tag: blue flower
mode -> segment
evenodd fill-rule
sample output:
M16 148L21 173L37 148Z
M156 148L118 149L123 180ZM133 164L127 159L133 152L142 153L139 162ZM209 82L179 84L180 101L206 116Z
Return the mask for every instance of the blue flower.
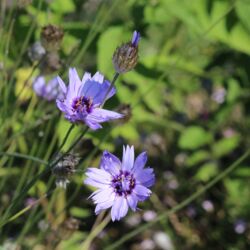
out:
M137 47L140 39L140 33L138 31L134 31L133 36L131 42L131 43L133 47Z
M106 151L103 154L100 165L100 169L94 168L89 168L86 173L87 177L84 183L99 188L90 196L95 204L96 204L95 213L98 214L103 210L111 207L111 215L112 221L119 220L127 214L129 206L134 211L136 211L137 203L145 200L150 196L151 192L148 188L152 186L155 182L155 176L152 168L144 168L147 160L147 156L146 152L141 153L134 162L134 147L123 147L123 157L122 162L114 155Z
M57 78L56 77L46 83L46 81L44 77L42 76L40 76L36 78L33 83L33 88L36 94L44 99L48 101L50 101L54 100L58 98L61 98L63 93L62 93L61 89L58 84Z
M121 114L101 108L105 98L105 96L107 100L115 94L115 88L112 88L107 95L107 93L110 87L110 81L104 80L104 76L98 72L92 77L90 73L85 73L81 81L79 77L75 68L69 68L69 83L68 88L59 76L58 81L62 90L64 94L64 98L59 98L56 100L58 108L65 114L65 118L74 123L78 122L82 122L94 130L98 129L103 127L99 124L114 119L118 119L124 117Z

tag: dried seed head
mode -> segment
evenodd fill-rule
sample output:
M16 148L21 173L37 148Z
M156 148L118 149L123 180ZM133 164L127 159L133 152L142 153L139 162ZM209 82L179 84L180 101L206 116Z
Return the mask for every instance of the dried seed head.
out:
M125 44L122 45L116 49L113 55L113 64L115 69L117 73L123 73L127 72L131 70L136 66L138 59L138 45L140 38L140 34L136 31L135 30L131 41Z
M45 49L38 40L37 42L36 42L30 47L28 51L28 55L32 62L41 60L45 54L46 53Z
M77 219L73 218L69 218L65 220L63 224L65 228L69 230L74 231L79 229L80 221Z
M79 158L75 156L72 154L66 154L56 165L53 169L53 174L60 177L67 177L71 176L74 172L75 171L75 167L79 162ZM57 159L61 157L61 155L59 155Z
M45 74L50 74L60 69L62 65L62 63L58 54L56 50L55 52L50 52L45 55L43 60L42 61L40 65L40 67L42 74L47 75Z
M123 118L119 119L119 122L123 123L127 123L131 118L132 116L132 112L131 105L129 104L122 104L117 108L117 112L123 114L124 116Z
M63 30L59 27L54 25L49 24L49 25L43 27L42 29L41 36L41 40L43 45L46 49L48 51L52 51L59 50L64 34Z
M54 167L51 172L55 175L56 179L56 185L63 188L67 188L66 187L69 182L68 178L72 176L74 174L75 170L75 168L79 162L79 158L71 154L66 154ZM54 160L57 161L57 159L61 157L61 155L57 155L59 156Z

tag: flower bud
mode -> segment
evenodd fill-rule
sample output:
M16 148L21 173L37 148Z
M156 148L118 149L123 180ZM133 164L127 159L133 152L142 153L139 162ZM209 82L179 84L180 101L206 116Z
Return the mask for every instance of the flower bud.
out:
M64 34L63 30L59 27L54 25L48 24L50 25L45 26L42 28L41 37L42 44L46 49L48 51L52 51L59 50Z
M115 69L117 73L124 73L130 71L136 66L138 59L138 45L140 38L140 33L136 31L134 31L133 36L131 42L129 42L125 44L122 45L116 49L113 55L113 64Z

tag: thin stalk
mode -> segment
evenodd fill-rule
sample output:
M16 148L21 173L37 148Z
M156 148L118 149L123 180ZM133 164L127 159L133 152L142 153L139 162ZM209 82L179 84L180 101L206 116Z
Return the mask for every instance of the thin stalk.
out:
M181 210L203 194L212 187L220 181L230 173L244 161L250 154L250 149L246 152L239 158L227 168L218 175L204 186L204 187L200 189L183 201L171 209L162 213L158 216L157 215L156 219L137 228L129 233L120 238L120 239L104 249L105 250L109 250L116 249L123 244L123 243L149 228L170 215Z
M10 143L13 140L22 135L23 135L31 130L32 130L37 127L50 120L57 116L58 112L54 112L50 114L45 114L44 117L43 117L39 119L33 123L23 128L23 127L18 131L10 136L10 137L6 139L6 145Z
M8 223L16 219L28 211L35 206L39 204L42 200L46 198L54 192L54 190L53 190L51 191L49 192L51 193L47 193L45 194L33 203L31 205L27 206L26 207L15 214L8 219L7 222Z
M33 161L38 163L41 164L47 165L48 163L48 162L41 159L37 157L32 156L20 153L13 152L13 153L4 152L0 152L0 156L7 156L16 158L20 158Z
M8 223L7 215L14 209L25 196L29 190L36 182L38 180L45 176L52 168L53 167L63 158L65 154L69 153L79 142L86 133L88 131L88 127L86 127L82 134L79 136L67 151L66 153L59 157L56 161L49 163L45 169L34 177L33 178L23 189L20 194L20 195L15 198L10 205L5 214L5 215L0 223L0 228L6 224Z
M56 156L59 152L60 154L60 152L64 146L70 135L70 134L74 127L74 123L73 125L72 123L68 130L61 144L58 149L56 154L55 154Z
M79 165L81 165L87 160L89 160L90 161L97 151L101 145L110 135L111 129L105 134L105 135L94 149L90 152L86 158L81 159ZM58 216L63 212L69 207L76 197L81 187L79 184L75 189L74 191L69 198L66 205L62 210L58 212L57 216ZM77 172L75 173L83 173L84 171L81 167L75 171ZM89 165L89 161L86 165L87 166Z
M9 30L11 21L14 19L16 19L17 13L18 12L17 7L17 0L15 0L12 4L8 14L5 19L6 20L3 20L2 26L0 30L0 37L3 38L3 31L5 30ZM4 46L3 43L4 43L4 39L0 39L0 49ZM6 6L5 7L6 9Z
M33 208L29 214L28 217L25 222L24 226L23 226L21 231L16 240L16 243L19 244L24 241L23 240L23 239L30 229L36 222L35 218L38 211L38 206L37 206Z
M114 1L113 1L111 6L106 11L105 4L102 5L99 11L95 21L92 26L90 31L87 37L86 41L81 49L80 49L78 54L73 62L73 64L75 64L79 63L82 59L89 46L94 39L98 32L103 29L105 23L106 24L108 20L112 15L112 13L116 6L119 4L120 0L116 0ZM98 21L101 20L100 22Z
M27 85L29 81L32 77L35 71L41 63L44 58L44 55L37 63L33 64L32 69L30 73L24 82L24 83L21 89L17 94L16 97L16 102L18 102L19 98L25 89L25 88Z
M14 25L16 20L14 18L11 22L10 29L9 28L7 39L5 48L4 52L4 56L3 61L4 65L6 65L6 61L8 57L9 53L9 49L12 36ZM8 77L5 78L5 83L4 83L6 87L5 86L4 97L4 101L3 105L4 117L6 117L8 113L8 103L9 97L11 90L12 87L11 84L7 84L7 81Z
M94 239L107 225L110 221L111 219L110 212L103 220L102 222L95 227L93 229L89 234L83 243L80 248L82 250L89 250L90 248L91 243Z
M119 74L120 73L116 72L110 85L107 91L103 100L103 102L101 106L104 106L105 103L108 96L108 95L114 86L117 79L118 79L119 75Z
M22 62L22 58L25 53L26 50L31 37L33 32L37 25L37 21L36 16L33 16L32 19L32 21L29 27L29 29L25 37L24 41L20 50L20 53L18 58L14 66L14 72L18 67L21 62ZM38 14L41 9L43 0L39 0L38 2L37 13ZM14 75L10 81L11 83L14 78Z

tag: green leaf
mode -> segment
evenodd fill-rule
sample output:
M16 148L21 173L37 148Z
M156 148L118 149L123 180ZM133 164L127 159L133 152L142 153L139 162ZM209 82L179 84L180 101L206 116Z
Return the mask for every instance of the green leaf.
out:
M201 127L196 126L193 126L186 128L181 135L178 143L180 148L187 149L196 149L209 143L212 141L212 137L210 133L206 131Z
M239 83L234 79L229 79L228 84L228 88L227 101L229 102L233 102L239 97L241 93L241 89Z
M248 165L244 166L241 166L237 168L234 172L234 175L241 178L243 177L250 178L250 166L246 166Z
M195 152L188 157L186 162L188 167L189 165L190 167L198 164L202 162L203 161L208 160L210 156L210 153L208 151L202 150L198 150L200 151Z
M166 15L166 11L160 3L160 5L154 6L149 6L151 5L145 6L144 11L144 18L145 22L146 22L152 25L153 24L165 24L170 21L171 21L171 17L170 15Z
M77 46L78 43L79 45L80 40L79 40L75 37L69 34L68 34L65 36L64 37L62 45L62 50L63 50L66 55L67 53L67 55L71 53L73 49Z
M213 144L212 151L213 149L213 155L214 153L215 157L219 157L218 158L228 154L231 152L239 145L240 141L240 137L237 135L236 135L229 138L224 138Z
M70 209L70 213L73 217L84 218L89 217L91 214L89 210L87 209L85 209L77 207L73 207Z
M70 13L75 11L75 6L73 0L63 0L63 4L61 0L55 0L50 3L50 7L54 12L63 14Z
M132 123L130 122L123 125L117 126L112 129L112 136L115 138L120 136L126 138L128 140L133 141L137 141L139 138L138 130L137 130L135 125Z
M124 38L124 29L123 27L115 26L117 27L112 27L108 28L105 32L103 32L99 39L97 44L98 48L97 61L97 68L102 72L105 74L114 72L114 70L112 62L112 56L116 48L122 44L122 42L126 41L127 40L122 38Z
M227 190L227 201L226 199L227 205L231 211L229 212L235 216L236 216L244 210L247 212L249 211L249 199L243 198L245 197L249 197L250 195L250 186L248 181L246 180L231 179L227 178L224 182L225 186Z
M250 21L249 17L250 9L250 2L248 1L237 1L236 4L236 11L238 16L243 24L248 30L250 33Z
M195 176L195 178L201 181L207 181L211 178L215 176L218 172L218 168L216 163L212 162L207 162L209 163L206 163L200 167L200 169Z

